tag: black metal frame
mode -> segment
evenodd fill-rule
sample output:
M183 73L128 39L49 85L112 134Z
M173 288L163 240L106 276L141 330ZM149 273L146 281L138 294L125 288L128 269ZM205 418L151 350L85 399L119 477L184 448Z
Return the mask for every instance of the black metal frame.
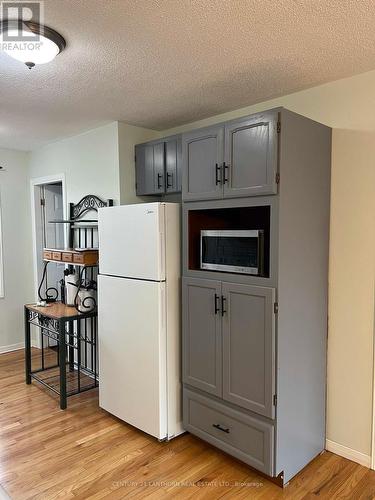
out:
M78 313L74 316L62 317L56 320L47 316L48 308L45 313L36 312L26 305L25 310L25 362L26 384L31 384L33 379L60 396L60 409L67 409L67 397L98 387L97 358L97 331L96 312L84 313ZM40 330L41 340L41 367L32 371L31 328L31 324ZM56 364L46 367L44 337L57 341L57 355ZM42 378L39 373L57 369L59 373L59 390L49 383L47 378ZM77 376L77 389L68 391L67 382L67 366L70 372L75 372ZM82 374L93 381L82 386ZM88 335L88 321L91 328L90 335ZM82 334L82 323L84 323L84 329ZM75 351L78 355L75 362ZM88 346L90 346L90 354L88 354ZM52 378L57 378L54 374Z
M77 265L79 270L79 284L75 298L76 315L53 319L48 316L48 307L45 313L32 311L29 306L25 305L25 351L26 383L31 384L32 378L60 396L60 408L64 410L67 406L67 397L94 388L98 386L97 337L97 317L96 302L92 308L92 303L95 299L87 298L79 305L78 296L82 281L87 280L96 281L98 272L97 265L93 266ZM82 219L90 211L97 212L98 208L114 205L112 200L104 201L94 195L87 195L76 204L70 203L69 220L55 221L49 221L53 223L69 224L69 234L68 243L71 248L82 248L93 247L97 230L97 219ZM37 370L32 370L31 332L31 324L39 328L41 337L41 368ZM54 302L58 294L57 290L47 285L47 268L49 261L46 261L41 282L38 291L39 298L48 302ZM46 367L44 343L45 339L53 339L57 344L57 365ZM59 368L59 390L47 382L48 378L42 378L38 373ZM67 365L70 372L77 373L77 390L67 390ZM82 374L90 378L92 383L82 386ZM69 263L68 268L73 269L76 265ZM42 295L42 288L45 283L45 296Z

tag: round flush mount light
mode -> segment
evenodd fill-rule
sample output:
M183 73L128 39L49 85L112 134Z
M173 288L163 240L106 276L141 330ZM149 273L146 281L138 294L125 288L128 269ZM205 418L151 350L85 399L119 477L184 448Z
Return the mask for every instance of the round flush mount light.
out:
M65 49L66 45L65 39L57 32L51 28L31 21L9 20L1 21L0 29L2 50L15 59L24 63L30 69L37 65L44 64L50 62L60 53Z

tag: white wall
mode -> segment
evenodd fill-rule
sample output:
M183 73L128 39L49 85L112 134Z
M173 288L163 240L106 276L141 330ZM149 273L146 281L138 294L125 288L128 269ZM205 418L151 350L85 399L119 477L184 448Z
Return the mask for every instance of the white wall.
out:
M0 299L0 353L8 348L24 342L24 325L23 304L33 301L33 275L31 245L30 194L28 172L28 153L0 149L0 164L8 170L0 173L0 200L2 213L4 264L4 287L5 297Z
M64 173L66 181L67 202L77 203L85 194L94 194L105 199L112 198L117 204L120 199L117 121L64 140L53 143L34 151L30 155L29 174L31 179L35 178Z
M372 71L251 106L165 131L164 136L231 119L278 106L283 106L291 110L333 127L332 180L329 289L329 307L327 436L333 447L337 444L347 447L352 457L368 464L371 446L372 394L374 324L375 231L375 71Z

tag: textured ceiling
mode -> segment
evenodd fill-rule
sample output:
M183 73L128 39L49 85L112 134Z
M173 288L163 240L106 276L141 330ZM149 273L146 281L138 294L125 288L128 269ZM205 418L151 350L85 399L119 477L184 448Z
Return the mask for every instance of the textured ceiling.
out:
M164 129L319 84L366 71L375 68L375 0L81 0L45 0L45 23L60 32L67 40L68 48L51 63L29 71L25 66L0 52L0 147L30 149L113 120L119 120L149 128Z

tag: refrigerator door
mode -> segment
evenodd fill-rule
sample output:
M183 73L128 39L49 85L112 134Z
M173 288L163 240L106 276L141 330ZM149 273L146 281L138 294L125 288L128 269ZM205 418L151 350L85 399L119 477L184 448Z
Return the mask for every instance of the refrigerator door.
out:
M165 207L163 203L146 203L103 208L98 210L99 230L99 265L101 274L123 277L160 281L165 280Z
M100 376L99 403L101 407L126 422L159 439L167 438L167 391L165 301L165 283L110 277L101 275L98 279L98 295L99 357Z

